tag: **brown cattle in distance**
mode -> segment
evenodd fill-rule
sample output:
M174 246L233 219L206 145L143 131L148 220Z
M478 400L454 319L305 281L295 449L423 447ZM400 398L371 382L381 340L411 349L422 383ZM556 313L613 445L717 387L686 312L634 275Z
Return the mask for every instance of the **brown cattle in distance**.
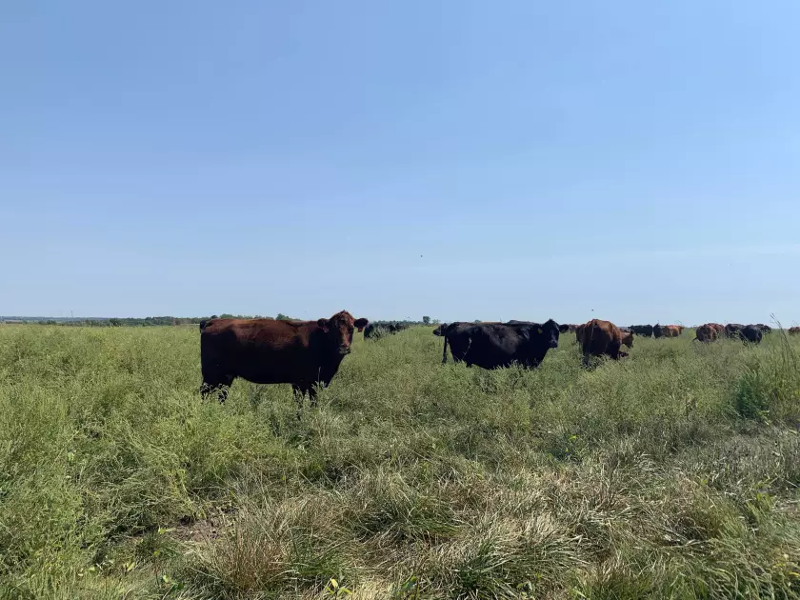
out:
M327 386L335 375L344 357L350 353L355 327L361 332L368 323L367 319L355 319L348 311L341 311L328 319L322 318L316 321L287 321L260 319L214 319L200 323L201 337L201 365L203 380L201 393L204 397L214 390L218 390L220 403L224 402L227 396L227 389L237 377L259 384L291 384L300 407L307 392L313 406L316 401L315 383Z
M608 321L594 319L579 327L576 331L577 340L582 349L584 366L588 366L590 356L608 356L615 360L628 355L619 349L623 343L623 334L619 327ZM632 333L629 332L626 337L632 344Z
M622 344L627 346L630 349L633 345L633 339L634 333L630 329L626 329L620 328L621 334L622 335L621 342Z
M695 340L706 343L718 340L724 336L724 326L716 323L708 323L697 327Z
M789 328L788 333L791 335L800 335L800 327L796 326Z
M663 337L670 338L675 337L679 337L685 327L677 325L656 325L653 329L654 337L659 338Z

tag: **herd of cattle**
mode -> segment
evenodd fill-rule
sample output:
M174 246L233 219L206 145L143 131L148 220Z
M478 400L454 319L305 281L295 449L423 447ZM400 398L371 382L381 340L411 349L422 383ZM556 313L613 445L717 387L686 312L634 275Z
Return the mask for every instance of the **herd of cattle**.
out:
M370 324L366 318L356 319L346 310L329 317L313 321L287 321L260 319L213 319L200 322L202 384L201 393L204 397L216 390L220 403L226 400L228 388L237 377L259 384L291 384L299 403L308 393L313 406L316 399L316 385L328 386L345 356L350 353L355 329L363 331L366 339L376 338L403 330L408 325L394 322ZM628 356L620 347L632 348L634 335L659 338L679 337L685 328L678 325L640 325L621 328L608 321L594 319L582 325L560 325L551 319L543 323L524 321L459 323L441 324L432 333L444 338L442 363L446 362L448 345L454 361L489 369L517 364L526 368L538 367L550 349L558 348L560 333L574 332L582 351L584 365L589 366L591 357L606 356L616 360ZM763 334L772 332L769 326L708 323L696 328L696 341L710 342L723 338L737 338L748 343L761 343ZM792 327L789 334L800 334L800 327Z
M364 330L364 339L377 339L386 335L398 333L408 328L410 324L403 322L378 322L374 323L370 323Z

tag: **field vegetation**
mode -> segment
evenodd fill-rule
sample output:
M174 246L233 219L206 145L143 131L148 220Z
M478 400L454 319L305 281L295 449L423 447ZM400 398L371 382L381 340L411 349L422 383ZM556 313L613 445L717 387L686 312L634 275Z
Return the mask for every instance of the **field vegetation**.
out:
M74 328L28 325L0 327L0 598L227 598L517 598L590 599L800 598L800 339L773 332L758 348L729 340L705 345L693 342L691 330L676 339L637 339L628 359L583 370L573 334L565 334L538 370L504 369L493 371L441 363L442 340L421 326L373 342L360 339L314 410L306 408L298 420L289 386L258 386L237 380L225 405L200 400L198 327L130 328Z

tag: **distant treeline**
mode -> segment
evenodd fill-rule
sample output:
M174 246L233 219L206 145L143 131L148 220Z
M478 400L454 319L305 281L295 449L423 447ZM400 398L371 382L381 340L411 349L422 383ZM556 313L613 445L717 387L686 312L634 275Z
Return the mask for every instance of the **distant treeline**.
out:
M244 319L259 318L282 320L291 320L295 318L279 313L276 317L256 315L238 315L223 313L224 314L201 317L184 317L162 316L139 318L42 318L8 317L0 318L0 323L15 324L29 324L52 325L82 327L123 327L176 326L198 324L203 320L218 318L240 318Z
M280 313L274 317L258 315L238 315L223 313L224 314L201 317L184 317L162 316L139 318L82 318L10 317L0 317L0 324L28 324L51 325L79 327L142 327L165 326L197 325L203 320L218 318L235 318L246 319L259 318L279 320L297 320L293 317ZM421 321L393 321L397 323L405 323L410 325L423 323ZM377 323L387 323L382 320Z

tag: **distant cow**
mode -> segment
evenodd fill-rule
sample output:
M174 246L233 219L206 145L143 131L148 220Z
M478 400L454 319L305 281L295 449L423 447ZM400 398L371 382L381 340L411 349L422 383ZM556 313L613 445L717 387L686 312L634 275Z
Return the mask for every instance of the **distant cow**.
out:
M728 337L740 337L740 333L745 326L740 324L726 324L725 327L725 335Z
M707 323L696 328L696 335L695 340L706 343L718 340L724 335L724 328L722 325L714 323Z
M577 333L578 343L582 346L583 360L585 366L589 365L590 356L608 356L615 360L628 355L620 350L623 343L631 347L633 335L630 331L624 337L620 328L608 321L594 319L578 327Z
M756 327L760 329L764 334L768 334L772 333L772 329L770 326L763 324L757 324Z
M739 335L740 339L744 342L759 344L762 340L763 335L762 331L758 326L754 325L747 325L740 330Z
M788 333L791 335L800 335L800 326L794 326L789 328Z
M451 323L443 333L445 339L442 363L447 361L447 348L449 343L454 362L465 362L468 367L475 365L489 369L509 366L515 362L525 367L538 367L549 349L558 347L559 331L558 325L552 319L543 324L533 323Z
M633 337L634 335L632 329L621 327L623 328L619 328L621 333L621 340L622 344L627 346L630 349L633 345Z
M327 386L335 375L343 359L351 350L354 327L361 331L369 322L363 318L356 319L346 311L341 311L328 319L322 318L316 321L289 321L258 319L216 319L200 322L202 383L201 393L204 397L214 390L218 391L219 402L224 402L227 396L227 389L237 377L259 384L290 383L301 406L304 394L309 393L312 405L316 402L315 383Z
M662 326L659 324L653 327L653 333L654 337L659 338L665 337L668 338L675 337L679 337L682 332L684 328L683 326L673 325L666 325Z
M433 335L438 336L443 336L444 332L447 328L449 324L447 323L442 323L434 329L433 334Z
M395 334L408 328L407 323L393 322L379 322L377 323L371 323L365 328L364 333L365 339L377 338L387 334Z
M634 325L629 328L634 334L646 337L651 337L653 334L653 329L654 329L652 325Z

